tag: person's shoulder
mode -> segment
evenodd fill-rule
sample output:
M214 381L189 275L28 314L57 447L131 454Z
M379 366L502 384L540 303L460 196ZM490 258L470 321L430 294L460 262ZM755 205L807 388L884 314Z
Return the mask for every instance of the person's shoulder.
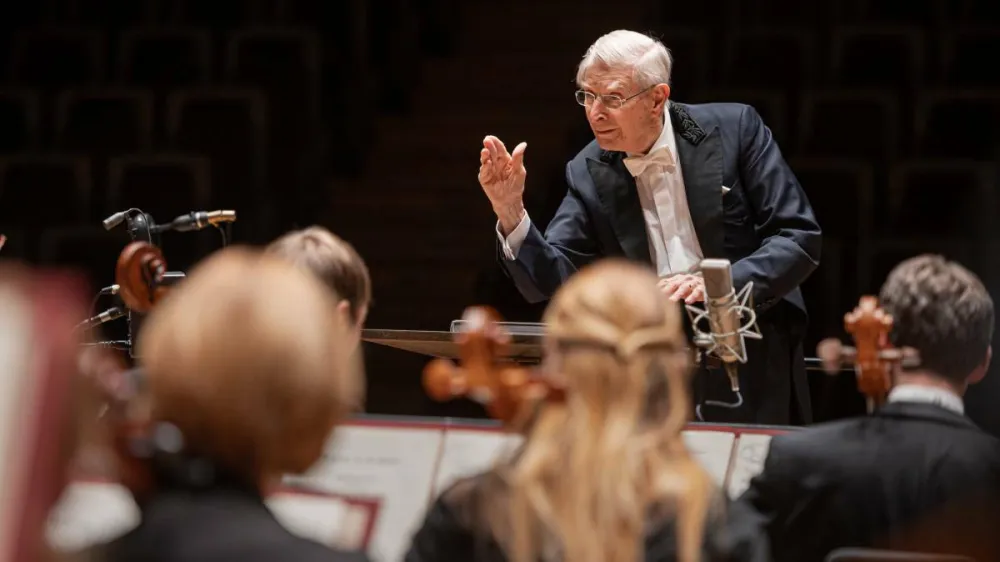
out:
M582 148L570 161L570 166L585 166L588 159L592 160L596 160L601 158L605 151L599 146L595 138Z
M770 442L770 450L779 452L784 455L825 454L831 451L830 445L845 439L847 435L856 432L863 423L863 419L852 418L822 423L790 431L774 436Z
M716 125L725 128L738 128L747 117L759 118L758 112L752 105L735 102L716 102L696 104L689 104L677 102L671 102L679 116L687 115L704 128Z

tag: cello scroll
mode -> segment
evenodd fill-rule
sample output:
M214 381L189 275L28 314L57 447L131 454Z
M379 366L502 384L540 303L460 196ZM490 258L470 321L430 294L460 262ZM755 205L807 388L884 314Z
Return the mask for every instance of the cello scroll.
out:
M837 372L841 364L854 365L859 391L867 397L869 412L884 403L893 383L893 372L900 366L912 367L919 364L919 357L915 351L907 348L899 349L891 346L888 339L894 323L893 317L880 307L876 296L865 295L861 298L858 306L844 317L845 330L852 336L855 347L844 346L839 340L832 338L821 341L817 348L817 355L822 361L827 374Z
M459 366L446 359L436 359L427 365L423 372L424 389L430 397L438 401L445 401L459 397L468 397L483 404L491 416L509 427L516 426L524 410L524 404L563 400L564 388L539 375L536 370L522 367L504 359L507 355L510 337L499 324L500 318L496 311L487 307L469 307L462 316L469 329L456 334L455 340L459 347Z
M148 242L136 241L127 245L118 257L115 274L116 282L120 287L120 297L127 307L138 312L147 312L168 292L163 280L167 270L167 264L161 250Z

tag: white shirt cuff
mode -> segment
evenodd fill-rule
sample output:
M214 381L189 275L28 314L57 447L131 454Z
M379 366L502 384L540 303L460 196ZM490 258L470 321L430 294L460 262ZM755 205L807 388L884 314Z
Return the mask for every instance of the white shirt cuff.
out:
M505 238L502 234L500 228L499 220L496 225L496 232L504 255L507 260L511 261L515 260L521 246L529 233L531 222L526 210L522 219L515 229Z

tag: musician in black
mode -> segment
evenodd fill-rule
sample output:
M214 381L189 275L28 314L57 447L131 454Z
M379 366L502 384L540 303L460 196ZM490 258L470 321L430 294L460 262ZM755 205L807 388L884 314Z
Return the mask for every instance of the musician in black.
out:
M281 525L266 506L263 495L285 474L303 473L320 458L331 430L362 402L363 382L348 360L354 348L349 328L337 319L337 298L314 276L277 257L232 247L207 259L149 315L138 343L145 373L148 426L145 452L154 452L146 461L154 477L151 488L136 494L142 513L140 525L125 536L87 552L87 560L161 562L366 561L364 554L342 552L295 535Z
M989 531L978 533L997 521L980 515L995 509L997 485L1000 480L1000 443L964 416L962 397L968 385L983 379L990 361L995 305L978 277L961 266L937 256L925 255L902 262L890 274L880 292L881 307L895 318L890 342L898 348L909 347L920 354L920 367L896 372L887 403L868 417L834 422L774 438L763 470L740 499L765 517L776 562L821 562L830 551L842 547L867 547L977 555L978 560L1000 560Z
M687 352L679 305L664 299L654 272L622 260L610 260L583 269L558 290L546 313L546 376L565 385L564 397L537 407L523 445L491 471L455 483L432 505L407 554L405 562L533 562L556 559L568 562L705 561L767 560L766 542L751 512L745 519L727 509L725 498L684 445L681 432L690 417L689 380L692 360Z

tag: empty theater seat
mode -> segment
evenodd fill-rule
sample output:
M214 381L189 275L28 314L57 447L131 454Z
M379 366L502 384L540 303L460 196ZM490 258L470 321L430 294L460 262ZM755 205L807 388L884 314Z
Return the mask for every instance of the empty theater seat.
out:
M886 220L880 225L884 234L899 237L937 235L945 237L984 238L990 236L995 227L995 217L998 211L993 192L993 175L990 167L963 160L954 161L921 159L897 164L891 168L889 179L890 200L893 204L889 209Z
M167 153L128 155L112 159L109 165L108 214L125 209L135 207L154 214L161 221L195 210L208 209L211 205L211 165L206 157Z
M852 25L836 28L832 35L830 67L831 78L839 85L850 87L894 87L907 88L921 83L925 66L924 35L918 27L891 25Z
M32 229L65 224L78 224L90 219L91 178L89 161L85 158L63 155L41 154L25 154L0 158L0 224Z
M928 91L919 95L916 107L914 142L919 153L926 156L957 158L991 158L993 154L993 144L1000 121L1000 89L984 90Z
M212 42L211 33L205 29L176 27L140 27L126 30L122 35L118 56L116 72L120 80L127 83L154 89L159 93L164 93L168 90L207 83L211 76L212 60Z
M13 82L43 89L49 91L74 86L98 83L105 75L105 47L103 34L99 30L71 27L52 27L21 31L15 35L11 56L10 71Z
M231 28L253 22L265 21L267 17L269 0L161 0L167 5L166 10L170 19L176 23L200 25L217 29Z
M41 116L39 96L35 91L28 89L10 89L0 89L0 154L6 154L24 151L37 148L40 138L40 120Z
M803 96L797 136L800 153L813 155L892 159L896 153L899 142L897 100L891 94L875 91L834 90L830 91L808 91Z
M211 158L213 206L242 209L248 209L257 204L263 189L267 165L266 157L268 106L261 92L247 89L210 88L177 91L171 94L167 101L166 127L171 150L205 155Z
M816 53L815 34L797 27L756 27L734 31L725 38L727 51L724 59L722 80L727 86L736 87L796 89L810 84L815 80Z
M949 85L960 87L1000 87L1000 74L983 67L982 58L987 52L1000 53L1000 28L988 26L962 26L948 30L942 34L941 47L940 74Z
M73 227L52 227L41 233L36 254L40 265L77 269L87 275L91 287L95 292L101 288L112 284L115 280L115 267L119 255L130 240L124 228L108 231L98 226L81 225Z
M95 88L66 91L59 95L56 107L56 132L55 139L57 146L65 150L89 152L104 155L121 152L130 152L151 147L152 140L154 100L152 94L144 90L120 88Z

